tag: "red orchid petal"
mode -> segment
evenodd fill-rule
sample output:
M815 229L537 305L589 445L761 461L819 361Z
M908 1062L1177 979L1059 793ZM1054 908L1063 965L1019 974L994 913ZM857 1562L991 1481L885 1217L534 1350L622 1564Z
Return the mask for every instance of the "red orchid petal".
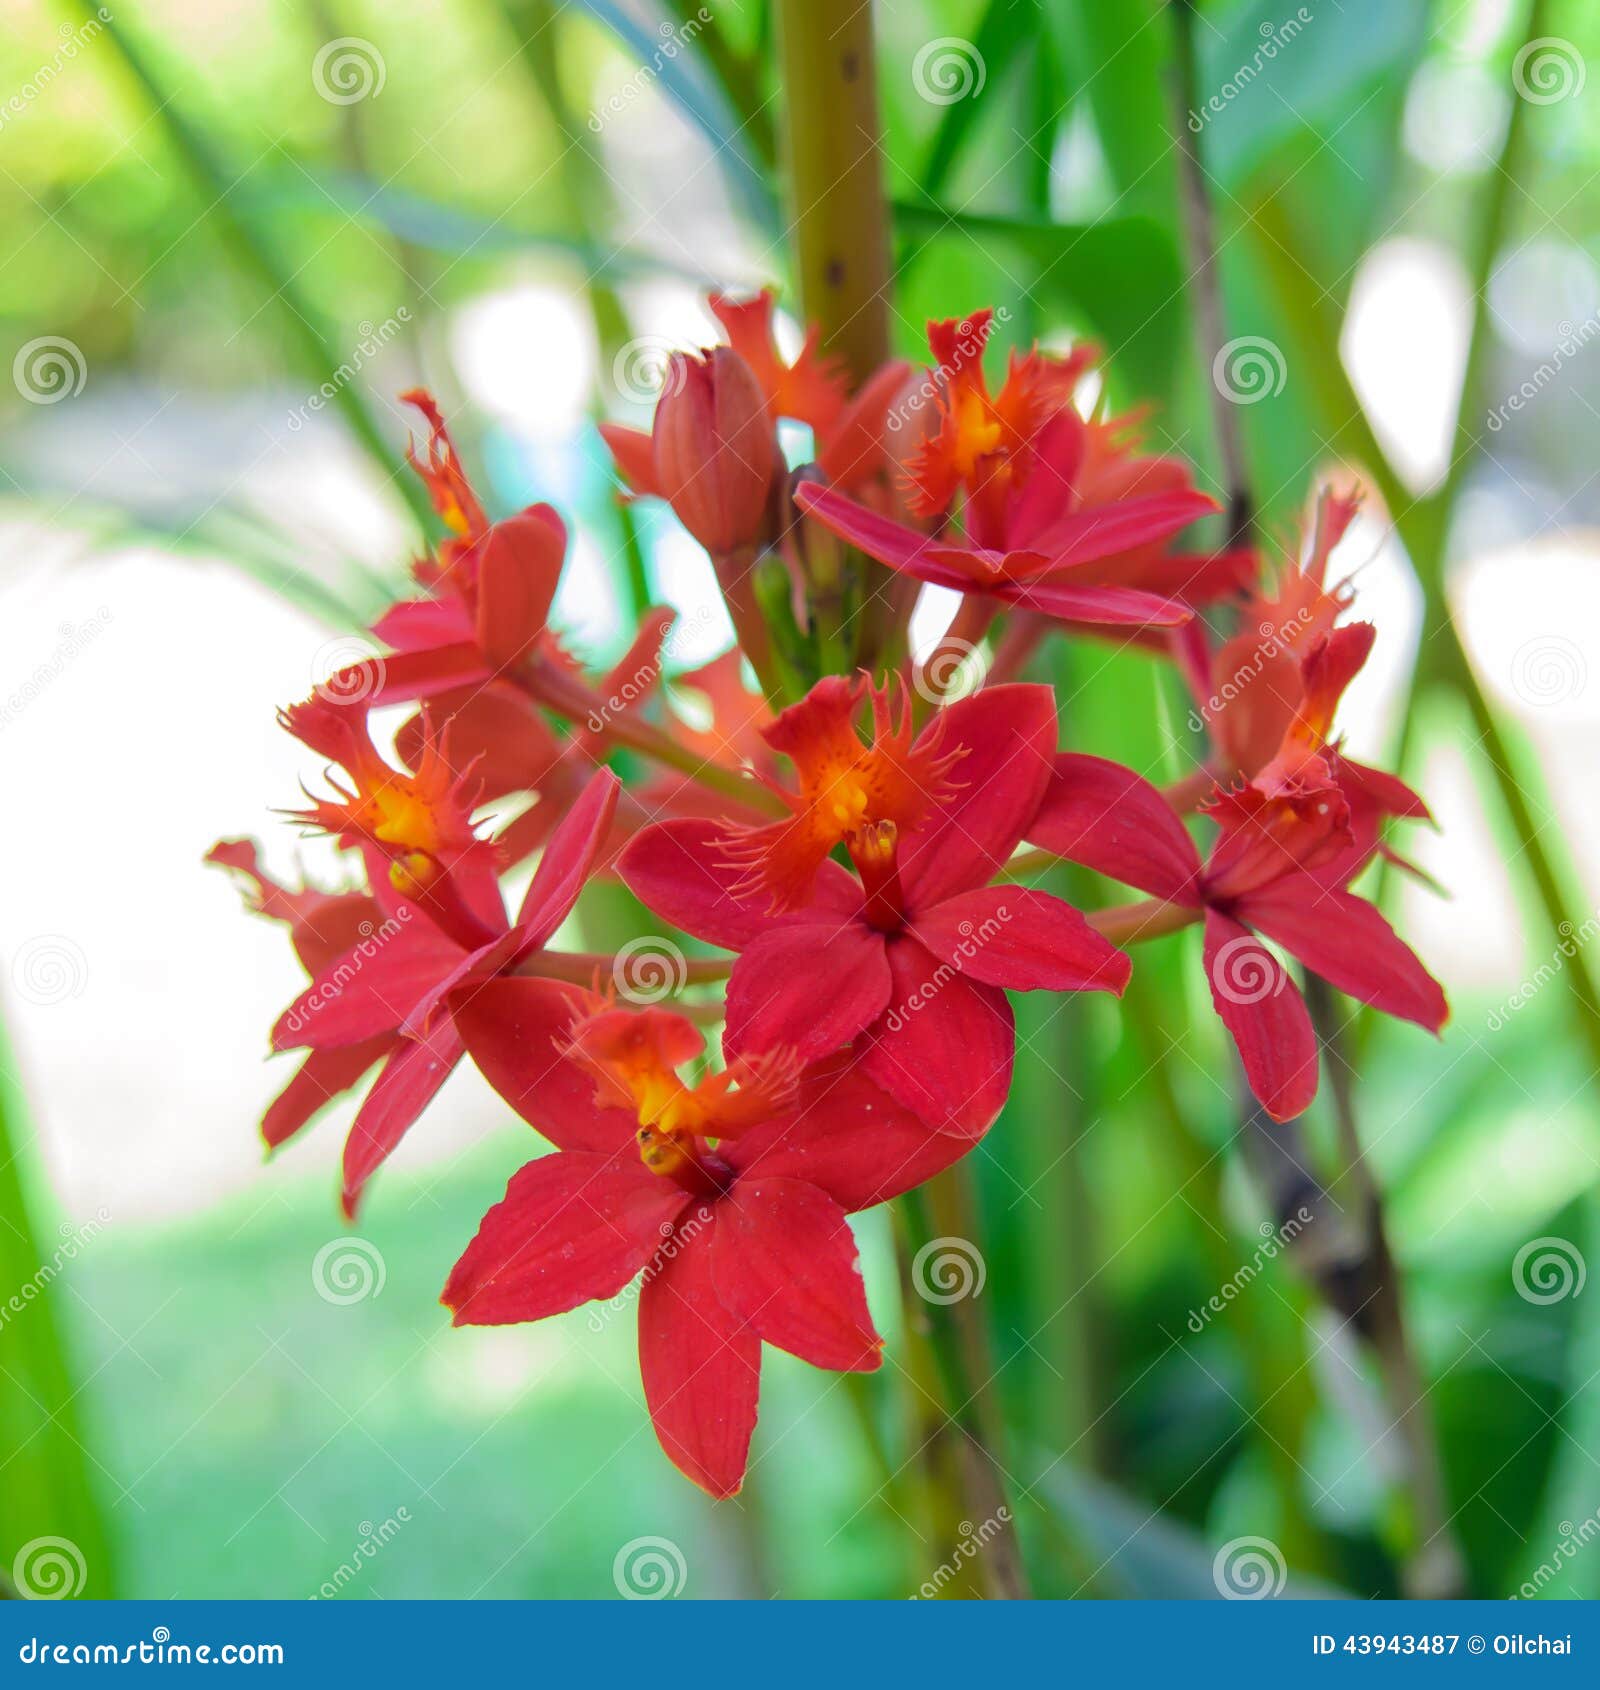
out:
M794 499L801 510L888 567L916 572L926 560L925 554L930 543L926 535L871 510L834 489L811 482L803 482L795 487Z
M1290 875L1234 901L1238 916L1291 951L1304 965L1347 994L1383 1012L1411 1021L1437 1033L1448 1019L1448 1006L1442 988L1371 903L1345 891L1321 887L1313 875Z
M1190 621L1193 612L1181 602L1131 588L1117 586L1077 585L1055 580L1034 580L1014 583L999 583L992 589L1009 603L1063 620L1098 625L1146 627L1175 627Z
M402 928L396 915L326 967L280 1016L271 1033L272 1045L277 1051L301 1046L326 1050L395 1031L412 1011L461 962L466 953L426 920L412 919Z
M394 1039L387 1034L358 1043L329 1050L311 1050L283 1091L270 1104L261 1121L261 1136L269 1148L275 1148L291 1138L334 1098L353 1087L371 1067L390 1051Z
M452 1270L440 1300L454 1312L454 1325L497 1325L536 1320L615 1295L653 1258L676 1216L691 1199L680 1186L651 1174L636 1157L610 1157L590 1152L560 1151L525 1164L509 1181L504 1199L487 1211L473 1240Z
M579 896L610 829L622 785L614 773L604 768L597 771L551 836L521 906L516 923L525 950L543 945L570 913Z
M801 1078L799 1113L745 1134L723 1146L720 1154L744 1177L800 1179L825 1191L848 1213L866 1209L919 1185L966 1152L963 1140L931 1130L916 1114L900 1105L866 1076L853 1057L841 1057L812 1066Z
M895 990L889 1011L857 1041L861 1064L867 1076L936 1130L969 1139L980 1138L996 1118L1009 1092L1014 1048L1014 1022L1004 991L960 978L913 939L901 938L888 945Z
M748 898L735 897L731 888L748 878L748 869L727 863L730 841L726 826L708 818L685 817L646 827L630 842L617 862L618 873L626 886L659 917L697 938L733 950L743 949L765 933L798 920L814 924L822 915L841 918L861 907L859 884L837 863L825 862L818 873L807 908L779 915L768 912L764 893Z
M566 549L566 526L549 504L537 504L491 527L478 548L475 639L492 666L501 672L519 668L531 654L545 630L549 609L557 586Z
M1193 906L1199 902L1196 884L1201 864L1198 852L1182 822L1156 788L1129 769L1100 757L1065 753L1055 759L1053 776L1043 802L1026 835L1030 843L1163 899Z
M1421 797L1396 775L1341 757L1337 767L1341 785L1352 798L1363 800L1372 805L1383 815L1409 819L1431 819L1427 805Z
M986 689L939 712L917 743L923 744L937 731L940 753L966 748L949 772L956 792L899 839L899 869L908 907L919 910L960 891L986 883L1011 854L1037 810L1050 780L1056 741L1055 705L1050 687L1032 685L1002 685Z
M437 720L448 723L452 760L464 767L469 761L476 808L512 792L536 791L547 781L559 762L564 747L525 694L507 684L499 682L438 696L431 701ZM423 716L420 712L407 720L396 733L395 750L409 768L416 768L425 743Z
M969 979L1014 990L1106 990L1121 995L1132 972L1129 958L1089 926L1080 912L1062 899L1021 886L975 888L918 913L911 928L914 935L933 955Z
M464 1050L454 1025L447 1019L434 1027L425 1040L402 1040L380 1072L356 1116L344 1148L342 1201L346 1215L353 1218L365 1183L390 1154L452 1072Z
M577 988L538 978L499 978L468 988L451 998L451 1013L464 1044L483 1076L507 1104L548 1139L563 1149L612 1153L633 1142L637 1122L632 1112L596 1103L594 1079L573 1062L558 1054L558 1045L565 1045L574 1019L588 1007Z
M472 620L461 600L454 598L425 598L396 603L383 613L370 627L374 636L399 652L419 652L471 642L474 635Z
M792 1047L803 1062L824 1056L847 1044L883 1011L890 999L891 981L883 937L855 919L832 925L789 924L766 933L744 950L728 983L726 1047L730 1053L752 1054Z
M1075 491L1089 438L1089 425L1070 407L1058 411L1038 432L1034 441L1035 462L1021 491L1011 503L1007 534L1018 545L1033 546L1035 537L1048 530L1075 503Z
M390 654L378 660L367 659L367 665L380 665L378 686L370 688L371 672L359 670L350 684L353 695L364 697L371 708L433 696L456 688L488 682L493 672L475 640ZM339 682L337 675L326 686L337 691ZM364 692L355 689L367 685Z
M712 1266L720 1301L760 1338L818 1367L842 1371L870 1371L880 1366L882 1345L868 1310L856 1242L841 1206L822 1190L796 1179L741 1178L718 1207L712 1250Z
M1187 525L1219 509L1216 500L1196 491L1180 491L1136 496L1079 510L1029 538L1028 548L1048 554L1057 570L1121 553L1137 545L1168 538Z
M1275 957L1235 920L1217 910L1207 910L1204 931L1204 960L1214 1006L1236 1044L1251 1091L1273 1119L1285 1122L1303 1113L1314 1099L1318 1084L1318 1044L1304 1000Z
M612 455L618 475L631 493L637 496L664 497L656 475L653 438L650 432L608 422L600 422L598 431Z
M646 1276L639 1300L639 1354L642 1382L654 1427L664 1452L684 1474L716 1498L731 1496L741 1488L757 1413L761 1341L719 1301L713 1268L713 1244L720 1206L695 1208L680 1220L677 1231Z

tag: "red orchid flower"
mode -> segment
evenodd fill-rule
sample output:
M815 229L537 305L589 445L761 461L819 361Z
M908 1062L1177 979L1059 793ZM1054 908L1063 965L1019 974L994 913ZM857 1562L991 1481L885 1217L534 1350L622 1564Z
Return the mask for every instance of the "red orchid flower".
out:
M1329 879L1329 870L1352 863L1349 811L1338 789L1265 794L1249 784L1218 796L1209 808L1221 830L1205 865L1184 825L1157 789L1126 768L1095 756L1058 756L1048 794L1027 833L1028 841L1184 909L1203 913L1205 960L1214 1006L1237 1046L1252 1093L1275 1120L1289 1120L1310 1106L1318 1081L1318 1044L1300 991L1254 933L1270 938L1339 990L1382 1011L1438 1032L1449 1015L1442 989L1371 903Z
M384 1063L351 1128L344 1151L342 1202L353 1217L364 1186L447 1079L464 1052L445 999L531 962L570 913L606 839L619 787L609 770L597 774L551 837L514 923L507 919L490 849L474 837L457 791L392 768L377 755L357 708L314 701L289 712L290 719L324 755L337 755L356 789L341 801L321 800L306 818L365 852L375 895L362 901L367 930L347 945L322 942L310 953L298 941L304 918L290 918L312 982L280 1016L271 1033L274 1050L308 1049L295 1106L311 1084L340 1079L343 1091L380 1057ZM318 1102L294 1118L286 1106L274 1119L269 1144L280 1143L309 1119ZM219 847L212 859L239 868L238 847ZM347 938L350 911L341 909L329 932ZM453 850L433 854L441 837L457 842Z
M1049 781L1055 742L1055 707L1048 687L996 686L948 707L909 746L875 695L876 739L864 746L850 725L860 688L830 677L778 719L766 737L793 759L802 778L792 821L754 832L688 818L641 831L619 859L620 876L651 910L697 938L741 952L727 989L727 1049L740 1053L790 1046L810 1061L852 1043L863 1071L901 1104L944 1133L979 1137L994 1120L1009 1088L1015 1029L1004 989L1123 990L1129 963L1061 899L1021 887L989 885L1031 822ZM856 876L828 857L836 843L849 852Z
M401 397L421 410L431 430L425 458L407 452L450 533L435 559L416 565L415 574L429 596L395 603L373 626L374 634L394 649L390 656L356 665L330 680L329 689L347 697L365 697L375 704L430 697L461 687L477 686L496 675L519 675L548 644L547 617L559 580L567 544L566 526L552 506L539 502L491 526L466 477L435 401L424 390L414 390Z
M882 1359L846 1214L884 1202L950 1164L964 1147L929 1131L859 1075L834 1064L797 1079L785 1062L738 1064L691 1087L676 1072L702 1054L704 1039L686 1018L657 1009L632 1012L596 1003L591 995L543 981L499 979L479 991L459 1010L459 1022L477 1063L506 1100L559 1148L517 1172L449 1277L442 1299L459 1325L529 1322L618 1295L642 1271L638 1318L641 1377L661 1448L681 1471L716 1498L734 1495L742 1486L757 1413L761 1346L766 1341L820 1368L871 1371Z
M990 596L1006 604L1082 623L1177 626L1190 618L1185 605L1128 587L1085 582L1082 567L1168 537L1217 506L1194 489L1154 492L1085 508L1078 486L1088 441L1088 427L1069 402L1082 359L1054 360L1036 352L1012 361L1003 388L991 397L980 364L994 314L985 310L964 321L929 324L937 368L931 401L938 425L908 462L915 513L942 520L960 491L965 535L927 534L866 507L833 488L802 482L794 492L801 509L883 564L929 583Z

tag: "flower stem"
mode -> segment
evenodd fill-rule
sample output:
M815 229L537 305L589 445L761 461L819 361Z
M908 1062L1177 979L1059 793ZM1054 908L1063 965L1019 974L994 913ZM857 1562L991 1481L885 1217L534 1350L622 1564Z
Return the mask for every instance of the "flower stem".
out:
M994 1385L994 1369L982 1313L975 1294L924 1301L926 1329L943 1390L947 1420L959 1437L963 1487L968 1505L964 1536L979 1531L986 1546L981 1560L988 1596L1000 1599L1027 1599L1031 1594L1021 1554L1000 1451L1003 1435L1001 1406ZM918 1252L943 1239L965 1240L976 1249L978 1226L969 1162L964 1159L901 1199L911 1243Z

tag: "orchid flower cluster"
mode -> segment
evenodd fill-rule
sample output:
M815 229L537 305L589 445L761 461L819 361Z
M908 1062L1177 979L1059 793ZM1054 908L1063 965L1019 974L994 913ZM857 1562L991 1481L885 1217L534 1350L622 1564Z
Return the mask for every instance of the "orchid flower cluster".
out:
M528 1322L618 1295L637 1277L642 1386L662 1448L683 1473L718 1498L739 1491L755 1422L763 1343L834 1371L873 1370L882 1357L847 1216L904 1194L968 1154L994 1124L1011 1086L1014 992L1124 992L1133 941L1198 924L1210 994L1261 1108L1280 1121L1305 1111L1318 1088L1318 1043L1306 1005L1269 941L1350 997L1436 1032L1447 1017L1442 990L1351 880L1385 845L1385 822L1427 815L1406 785L1343 754L1334 714L1375 638L1331 562L1356 505L1325 492L1296 556L1185 548L1178 536L1215 507L1180 460L1143 450L1139 419L1079 405L1096 351L1012 353L998 388L984 374L991 313L930 325L931 364L888 363L853 389L811 336L792 360L778 350L771 296L711 302L727 343L671 360L649 431L603 426L627 499L663 499L710 556L739 644L667 687L660 656L674 618L652 608L616 669L594 676L548 622L568 543L562 518L543 503L491 522L428 394L411 393L428 435L411 457L449 534L371 631L387 654L340 672L280 721L324 767L325 792L293 817L359 858L365 887L334 892L276 884L243 839L214 848L261 914L283 923L310 982L272 1028L272 1048L304 1054L261 1126L272 1148L297 1135L330 1099L365 1086L344 1148L342 1203L353 1218L369 1181L464 1059L554 1148L517 1171L450 1273L442 1298L459 1325ZM1142 645L1191 689L1204 741L1191 774L1168 789L1061 740L1053 689L1019 679L1046 638L1060 631ZM614 955L555 948L588 883L617 879L682 942L676 1006L639 999ZM1065 859L1144 895L1086 913L1028 881ZM922 662L908 655L908 616L925 582L960 594L949 633ZM813 445L797 468L780 448L780 424ZM502 880L535 864L513 915ZM373 713L403 705L400 727L380 734Z

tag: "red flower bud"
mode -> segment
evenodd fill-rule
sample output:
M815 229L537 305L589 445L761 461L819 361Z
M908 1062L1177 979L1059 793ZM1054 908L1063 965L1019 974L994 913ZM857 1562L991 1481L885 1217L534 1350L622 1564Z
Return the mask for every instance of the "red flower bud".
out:
M758 543L762 533L771 485L780 461L775 429L758 382L746 361L730 348L718 346L700 357L680 354L672 358L653 426L654 458L657 485L687 529L715 557Z

